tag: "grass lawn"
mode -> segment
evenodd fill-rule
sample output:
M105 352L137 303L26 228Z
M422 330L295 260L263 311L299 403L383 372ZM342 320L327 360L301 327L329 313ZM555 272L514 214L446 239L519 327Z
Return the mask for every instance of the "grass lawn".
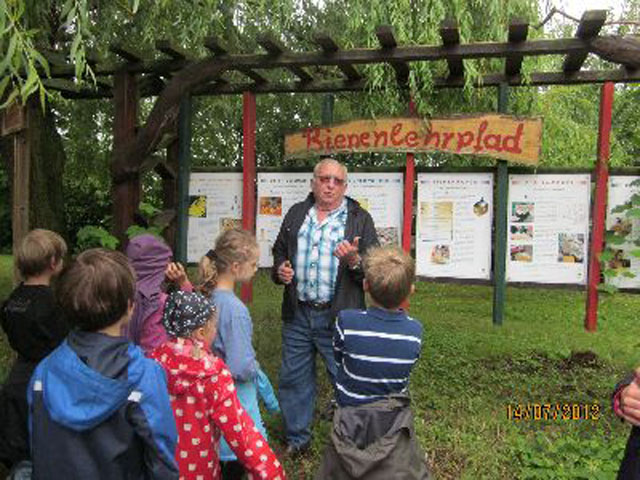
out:
M589 479L614 478L622 454L629 428L615 419L609 405L609 395L616 380L640 362L639 326L635 316L640 307L640 296L620 294L602 297L598 332L590 334L583 331L584 293L564 290L523 288L508 288L504 326L496 328L491 323L492 291L490 287L419 283L411 304L411 314L423 322L425 329L422 357L413 374L411 386L417 433L435 478L445 479L578 478ZM254 340L259 360L276 386L280 359L280 287L273 286L265 274L258 274L251 309L254 322ZM319 415L327 407L331 394L322 365L318 360L321 383L312 449L306 457L285 463L290 478L312 478L331 425ZM550 415L558 404L560 414L556 420L507 419L508 407L550 403ZM279 417L265 414L272 444L278 452L284 448L283 426ZM0 256L0 299L10 290L10 261ZM597 413L597 419L563 419L564 404L577 405L576 416ZM1 345L0 361L6 361L7 345Z

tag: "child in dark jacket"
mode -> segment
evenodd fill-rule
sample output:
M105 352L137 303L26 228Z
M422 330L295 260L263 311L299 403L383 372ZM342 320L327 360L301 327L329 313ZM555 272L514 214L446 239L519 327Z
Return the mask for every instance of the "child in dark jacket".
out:
M202 294L176 291L168 299L163 318L163 322L170 338L166 343L152 352L151 356L163 366L168 376L169 391L179 434L178 448L176 454L182 480L198 479L219 480L221 475L218 448L222 432L243 466L249 473L249 478L261 479L284 480L284 472L282 466L248 414L239 401L231 374L222 360L211 353L210 346L216 334L217 314L216 309Z
M29 449L27 389L31 376L38 363L55 348L59 345L68 332L66 323L58 311L50 282L61 270L67 250L66 242L57 234L48 230L36 229L26 235L15 252L15 265L23 280L4 303L0 309L0 322L10 345L17 354L17 358L14 362L0 393L0 461L10 468L21 461L29 458Z
M125 256L121 253L94 248L82 253L61 277L58 288L59 300L63 311L75 329L67 336L66 340L38 365L32 378L28 392L33 470L33 479L178 479L178 470L174 459L177 433L169 399L164 371L155 361L146 358L141 349L120 335L122 327L130 320L135 289L135 276Z

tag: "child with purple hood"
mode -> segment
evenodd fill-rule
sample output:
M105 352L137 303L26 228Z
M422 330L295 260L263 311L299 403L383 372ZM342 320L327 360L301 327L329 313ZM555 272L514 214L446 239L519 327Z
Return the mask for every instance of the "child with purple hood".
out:
M126 254L136 274L136 289L134 301L135 307L131 320L125 333L131 341L140 346L146 355L169 339L162 322L162 318L168 294L163 291L163 284L166 279L176 284L180 290L191 292L193 288L187 277L185 270L181 264L172 262L173 253L163 240L151 234L142 234L131 239L126 250Z

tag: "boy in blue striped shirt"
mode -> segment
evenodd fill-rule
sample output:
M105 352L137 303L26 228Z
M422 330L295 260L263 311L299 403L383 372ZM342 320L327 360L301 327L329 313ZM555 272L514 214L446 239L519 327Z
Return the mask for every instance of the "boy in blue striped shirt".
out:
M337 365L336 388L338 408L334 416L331 436L316 476L317 480L353 480L363 478L370 480L428 480L429 474L417 441L408 392L408 383L412 368L420 356L422 336L422 325L407 315L401 307L414 289L415 264L412 258L397 247L389 246L369 249L363 261L364 277L364 290L369 293L371 306L366 310L344 310L339 313L334 332L334 354Z
M364 261L364 290L369 293L371 307L366 310L345 310L339 313L334 333L334 353L337 365L336 385L338 406L352 406L370 403L392 394L406 393L411 369L420 356L422 336L422 324L407 315L401 306L414 290L415 267L413 259L398 247L388 246L371 249Z

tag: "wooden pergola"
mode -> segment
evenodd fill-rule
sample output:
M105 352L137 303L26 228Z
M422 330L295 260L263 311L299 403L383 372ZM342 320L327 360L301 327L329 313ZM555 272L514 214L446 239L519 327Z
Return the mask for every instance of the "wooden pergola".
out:
M367 90L368 82L360 66L383 63L394 71L399 88L408 89L411 69L415 62L447 62L448 75L434 79L434 88L459 88L465 85L464 59L504 59L502 70L478 77L473 84L478 87L499 87L499 110L506 113L508 86L525 86L640 82L640 40L633 37L601 36L600 32L606 20L606 10L585 11L573 38L528 40L529 23L516 19L510 22L506 41L461 44L456 20L445 20L440 27L440 45L399 45L391 26L381 26L376 31L379 48L342 49L329 35L318 33L313 38L317 51L293 52L270 34L256 38L264 53L232 53L217 39L207 38L203 44L211 54L198 58L165 40L155 42L162 58L145 58L128 47L112 45L110 49L120 60L109 63L93 62L92 67L97 80L94 88L80 87L72 81L76 69L59 54L43 52L51 64L51 76L44 81L47 88L60 91L67 99L112 98L115 109L113 159L112 165L114 234L123 240L125 231L132 223L141 195L140 176L153 168L163 179L164 207L175 221L168 233L168 240L175 245L178 259L186 258L186 213L191 131L191 96L243 94L244 151L243 155L244 191L243 226L253 230L255 217L255 134L256 124L255 95L266 93L324 93ZM523 74L521 69L524 58L560 54L564 59L560 70ZM497 175L497 231L506 231L506 213L507 165L500 160ZM411 218L414 175L413 155L407 153L405 204L405 218ZM495 243L494 278L504 279L506 240ZM137 125L139 97L158 96L145 125ZM612 68L600 70L582 70L590 52L611 62ZM501 322L505 283L496 281L494 321ZM598 181L606 181L608 150L600 144L598 164ZM28 220L14 214L14 243L29 230ZM288 82L271 82L262 71L285 69L292 80ZM28 186L17 175L14 205L23 205ZM595 260L602 247L604 232L593 232L591 257ZM342 77L332 81L320 80L318 72L338 68ZM609 94L603 94L603 109L611 118L612 87ZM604 199L597 196L593 214L604 216ZM411 229L405 220L402 245L409 249ZM589 277L599 278L599 264L595 261ZM601 131L601 144L609 133ZM228 72L241 72L232 79ZM166 148L166 156L157 153ZM15 160L24 163L25 158Z

